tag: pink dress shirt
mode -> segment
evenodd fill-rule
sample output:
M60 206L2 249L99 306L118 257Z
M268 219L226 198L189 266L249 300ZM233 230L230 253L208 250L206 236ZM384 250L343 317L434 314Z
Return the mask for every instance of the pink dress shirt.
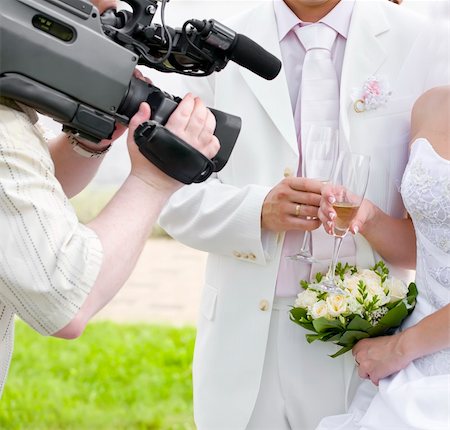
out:
M297 99L301 90L302 67L306 52L294 32L294 28L298 25L302 26L310 24L300 20L283 1L274 1L274 9L276 17L284 71L286 76L298 140L300 142L301 109L296 109ZM297 295L299 291L299 281L303 279L310 279L311 266L305 263L290 260L285 257L299 250L305 233L297 231L288 231L285 236L276 287L276 296L281 297L288 297ZM336 70L338 79L340 84L341 74L345 48L354 4L354 0L341 0L332 11L319 21L334 29L338 34L332 50L332 57ZM301 176L301 147L299 143L300 160L298 176ZM337 119L340 112L336 112ZM330 256L332 250L330 246Z

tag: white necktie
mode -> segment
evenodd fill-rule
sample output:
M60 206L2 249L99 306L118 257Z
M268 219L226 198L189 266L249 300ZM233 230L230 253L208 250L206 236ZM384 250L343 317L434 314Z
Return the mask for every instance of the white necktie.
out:
M295 28L295 33L306 51L303 65L302 74L300 97L301 137L303 145L307 143L305 139L308 129L311 125L338 128L339 108L339 86L335 67L332 60L331 51L337 36L336 31L321 22ZM333 245L333 238L325 233L323 227L312 232L312 254L322 262L311 265L311 272L313 276L317 271L326 272Z
M322 23L315 23L309 25L297 28L295 32L306 51L303 66L301 88L301 124L302 136L306 135L307 129L311 124L338 128L339 103L339 88L336 70L331 57L331 50L337 35L336 31Z

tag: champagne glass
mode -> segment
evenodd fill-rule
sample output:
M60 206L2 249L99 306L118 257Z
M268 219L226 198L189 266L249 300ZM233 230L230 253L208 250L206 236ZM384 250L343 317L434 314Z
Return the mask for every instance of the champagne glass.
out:
M331 263L327 274L318 285L317 288L323 291L340 294L346 294L337 284L335 280L335 273L337 261L341 244L349 229L351 222L356 215L365 195L368 182L370 166L370 156L348 152L344 152L339 158L332 179L331 184L335 201L333 204L333 208L336 213L336 217L334 220L332 233L334 237L334 245Z
M308 129L302 149L303 160L302 161L302 172L304 177L320 180L325 184L330 180L336 161L338 150L338 130L330 127L312 125ZM287 256L288 259L310 263L315 263L319 261L313 257L310 247L310 242L311 231L305 231L303 241L300 249L296 254Z

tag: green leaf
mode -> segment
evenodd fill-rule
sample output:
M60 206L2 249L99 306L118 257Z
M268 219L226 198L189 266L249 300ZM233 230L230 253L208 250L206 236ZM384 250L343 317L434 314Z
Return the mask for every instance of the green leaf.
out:
M322 336L321 340L324 341L333 341L340 339L342 335L342 332L340 331L329 331L331 332L323 333L322 332Z
M308 343L311 343L315 341L316 340L320 340L320 335L316 334L306 334L305 336Z
M307 330L314 331L316 331L315 330L310 320L309 320L304 316L302 316L302 312L297 312L297 310L303 310L305 309L299 308L293 308L290 312L290 320L299 325ZM306 315L306 311L305 310L305 315Z
M397 301L389 303L386 303L384 306L390 310L391 309L392 309L398 305L402 300L397 300Z
M330 330L331 329L344 329L344 327L340 321L338 320L330 320L324 317L322 317L312 321L312 323L316 331L319 333L325 332Z
M408 311L404 302L400 301L396 306L388 311L379 321L373 328L368 331L371 337L379 336L386 333L390 329L395 328L400 326L402 322L408 315Z
M339 332L338 332L328 339L329 342L333 342L338 344L341 337L344 332L345 331L341 331Z
M315 276L316 283L319 284L320 284L324 276L321 272L317 272Z
M344 277L347 272L349 272L353 275L357 270L356 266L352 266L347 263L346 262L344 266L340 261L336 265L335 271L335 275L339 277L342 280L344 280Z
M326 299L328 295L328 293L326 292L318 292L317 295L317 299L320 300L326 300Z
M340 338L340 333L335 330L333 331L325 332L313 334L309 334L305 335L306 339L307 339L308 343L310 343L316 340L325 341L323 342L329 341L333 338L335 337Z
M409 305L411 305L415 304L416 299L418 295L418 290L416 284L412 282L412 283L409 284L408 288L407 301ZM412 311L412 310L413 309L409 310Z
M313 326L309 321L309 323L300 321L293 321L297 324L307 330L315 332L315 330Z
M300 282L300 286L304 289L306 290L308 288L309 284L306 280L301 280Z
M372 326L369 322L358 315L356 315L349 323L347 326L347 330L355 330L368 332L372 327Z
M352 330L348 330L343 333L339 341L339 345L346 346L354 346L359 340L370 337L369 333L365 331Z
M343 354L352 349L352 346L345 346L339 350L334 354L330 355L331 358L335 358Z
M383 283L384 283L387 278L389 274L389 270L388 268L383 261L380 260L380 261L376 263L373 267L370 268L370 270L373 270L376 274L380 276L382 284Z
M294 307L290 310L290 314L294 320L299 320L303 318L307 318L307 310L303 308L298 307Z

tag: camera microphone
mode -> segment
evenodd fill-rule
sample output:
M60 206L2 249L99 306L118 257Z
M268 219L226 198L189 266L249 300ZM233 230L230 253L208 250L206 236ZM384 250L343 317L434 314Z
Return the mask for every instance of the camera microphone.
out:
M202 40L209 45L222 50L228 55L229 59L246 68L264 79L271 80L277 76L281 68L281 61L258 44L243 34L239 34L214 19L201 21L193 19L188 22L197 29Z

